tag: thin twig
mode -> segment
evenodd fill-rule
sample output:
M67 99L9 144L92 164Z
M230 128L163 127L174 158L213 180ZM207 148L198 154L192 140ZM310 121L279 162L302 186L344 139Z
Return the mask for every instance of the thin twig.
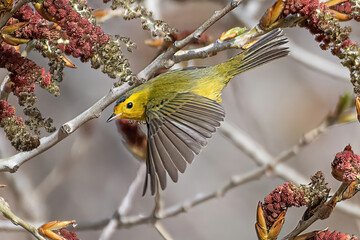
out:
M334 78L334 79L338 79L342 81L349 81L349 77L346 73L346 70L338 64L332 62L309 51L305 48L301 47L294 43L294 41L289 40L289 47L291 54L288 55L298 62L310 68L330 76ZM236 17L240 22L244 23L249 27L254 26L259 22L251 16L245 11L243 9L237 8L232 12L234 17Z
M156 220L158 220L176 216L182 213L186 213L192 208L196 206L206 202L212 199L223 197L229 190L241 185L257 179L263 176L268 166L264 167L261 167L252 171L243 174L237 175L232 176L229 182L219 189L212 192L206 194L202 193L197 194L194 198L188 201L178 204L174 205L163 210L162 213L155 217L153 213L146 216L142 215L138 215L130 216L122 218L118 226L118 229L123 228L127 228L142 224L152 223ZM109 221L109 219L105 219L96 222L86 223L79 223L77 227L78 230L87 230L91 229L94 230L103 228Z
M35 221L40 219L44 219L47 209L45 204L42 200L38 195L32 195L34 187L28 176L24 173L15 175L8 173L4 174L9 182L9 187L13 192L17 201L17 211L22 210L23 217L28 221L30 220Z
M40 141L40 146L32 151L22 152L4 159L0 159L0 172L8 171L9 172L15 172L24 163L45 151L64 139L86 122L94 118L98 118L103 110L123 94L135 87L135 85L130 85L126 82L124 85L111 89L109 93L103 97L92 106L78 116L66 123L62 125L60 129L59 129L49 136L43 137ZM157 58L137 75L139 79L148 80L154 72L163 67L169 67L174 64L173 60L170 60L177 51L185 46L195 38L199 37L207 29L226 14L239 5L242 0L233 0L221 10L216 12L203 24L191 34L183 40L176 42L164 53ZM169 65L169 61L172 63Z
M191 34L184 39L180 41L175 42L172 46L168 48L166 52L157 57L154 61L138 74L138 79L146 79L153 75L158 69L164 67L168 68L174 65L173 57L176 52L184 47L188 44L194 39L199 39L204 32L211 26L229 12L238 6L243 0L232 0L221 10L217 11L203 24L198 28Z
M299 185L310 181L293 168L290 167L283 164L275 165L270 164L273 162L281 163L296 155L303 147L308 145L316 139L320 135L326 131L331 125L329 121L326 118L318 127L313 129L306 133L303 137L299 139L298 143L286 150L281 152L275 157L273 156L261 145L244 132L226 122L223 123L220 130L225 136L229 138L234 145L238 147L258 164L262 166L268 165L267 170L272 172L275 175ZM360 217L360 206L348 203L349 202L344 202L336 207L338 209L355 217Z
M259 37L267 32L261 30L257 28L253 28L253 29L232 39L226 41L222 41L218 40L213 43L203 47L194 49L186 50L181 50L176 53L173 58L174 63L176 63L193 59L200 58L206 58L210 56L214 55L223 50L235 48L239 48L249 42L254 38Z
M8 89L7 85L10 79L10 74L7 74L4 78L2 82L1 81L0 90L0 100L6 100L6 102L10 93L9 89Z
M111 219L109 220L107 224L104 228L99 239L100 240L105 240L110 239L110 238L113 234L117 228L118 225L121 220L122 217L127 215L130 211L132 207L134 197L135 197L138 190L142 186L144 178L145 172L145 164L142 164L139 168L136 177L131 184L126 194L118 208Z
M145 0L144 3L145 7L150 11L152 12L152 14L153 18L158 19L162 19L161 4L161 0Z
M76 165L79 165L82 161L86 159L83 155L86 154L91 146L90 142L91 138L84 136L86 129L81 129L85 131L80 131L80 134L77 134L73 143L69 151L70 155L65 155L62 160L57 162L56 164L37 186L37 187L29 193L30 197L40 200L41 198L43 203L47 198L54 190L58 186L63 183L72 172ZM76 159L78 161L72 161L72 159Z
M162 196L162 192L161 190L159 181L156 182L157 186L157 189L154 200L155 203L153 211L153 220L154 218L153 225L154 227L161 236L163 238L166 240L172 239L171 237L165 228L159 221L159 216L161 216L164 210L164 202Z
M300 148L305 146L309 144L314 140L322 133L326 130L325 124L321 124L316 128L312 130L307 133L299 140L297 144L286 150L282 152L275 157L270 154L262 145L258 143L247 134L234 126L225 121L221 126L220 130L226 137L230 139L233 144L239 148L259 165L262 166L269 164L273 161L278 162L278 161L283 162L294 156L298 153ZM303 183L309 181L299 173L292 168L285 165L279 165L268 170L273 171L276 175L293 182L297 184Z
M89 120L100 117L102 111L120 96L132 88L133 87L128 84L127 83L119 87L111 89L108 94L103 97L97 102L85 111L73 119L66 123L62 125L60 129L59 129L49 136L43 137L40 141L39 147L31 151L18 153L8 158L0 159L0 172L6 172L4 171L14 172L23 164L29 160L40 154L53 146L68 136Z
M263 177L268 169L281 169L279 168L285 164L281 164L282 160L280 158L276 161L270 163L246 173L232 176L229 182L217 190L206 194L202 193L197 194L193 199L179 204L174 205L165 209L162 214L158 215L156 220L154 218L154 214L146 215L134 215L121 218L117 225L117 229L128 228L139 225L151 223L157 220L163 219L176 216L182 213L188 212L191 208L195 207L212 199L222 197L230 190L234 188L260 178ZM94 222L80 222L77 227L78 231L103 229L112 219L104 219ZM360 216L360 209L357 205L355 207L345 202L338 206L339 210L343 207L347 208L349 214L353 214L356 218ZM0 230L13 231L18 231L19 229L4 222L0 221ZM302 183L308 181L306 178L300 177L303 178ZM294 178L298 180L299 176ZM290 174L294 172L291 170Z
M13 202L17 207L17 211L22 211L23 217L28 220L34 221L38 219L43 219L44 217L46 207L44 203L40 201L36 198L29 197L32 192L34 188L32 183L29 178L30 177L24 172L16 175L8 173L3 174L7 181L7 189L11 190L14 195L15 203ZM12 149L5 144L0 144L0 157L4 155L9 155Z
M2 212L4 216L5 217L9 219L14 225L19 226L20 226L29 232L35 237L40 240L47 240L39 234L37 228L34 227L29 224L14 214L9 207L8 203L2 198L0 196L0 212Z
M154 227L160 235L164 240L173 240L173 239L170 234L163 225L162 223L158 222L157 221L154 225Z
M162 197L162 193L159 182L158 180L156 184L159 186L157 186L158 192L157 190L155 196L154 200L155 204L154 206L153 213L154 219L157 219L162 213L164 209L164 202Z

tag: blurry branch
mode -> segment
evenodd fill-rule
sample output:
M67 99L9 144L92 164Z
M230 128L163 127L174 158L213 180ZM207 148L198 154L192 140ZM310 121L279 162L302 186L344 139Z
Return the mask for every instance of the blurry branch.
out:
M173 239L163 225L164 224L159 223L161 222L156 222L154 225L154 227L159 233L164 240L171 240Z
M299 139L297 144L288 149L281 152L275 157L270 154L262 145L258 143L247 134L231 124L224 122L221 126L220 130L234 145L240 149L252 159L260 166L267 166L267 173L273 174L298 185L308 181L304 176L294 169L288 166L281 164L276 166L268 164L273 162L280 163L285 161L298 154L298 153L303 147L308 145L314 141L317 137L326 131L329 127L342 121L347 115L347 111L350 106L347 104L352 101L348 94L340 98L339 102L334 112L330 112L320 124L315 128L304 134L304 136ZM338 208L345 212L350 213L355 216L360 217L360 210L359 206L353 207L349 207L349 203L343 203ZM350 118L350 121L356 119Z
M289 43L289 48L291 52L290 57L291 57L298 62L312 69L332 77L336 79L344 82L348 82L349 78L347 74L346 69L340 65L320 56L311 52L307 49L299 46L289 39L290 45Z
M4 216L5 217L9 219L14 225L19 226L20 226L29 232L35 237L40 240L47 240L41 236L38 232L37 228L34 227L27 223L23 220L14 214L11 210L8 204L4 199L0 197L0 210Z
M100 228L109 227L109 231L105 228L102 235L102 240L108 239L112 234L115 229L127 228L142 224L152 223L165 218L177 216L179 214L188 212L191 208L195 207L210 200L222 197L230 190L238 186L260 178L264 175L269 167L273 167L281 161L277 162L272 162L255 170L242 174L232 176L229 182L222 187L210 193L200 193L190 200L167 208L154 214L155 210L151 215L145 216L141 215L125 216L117 213L122 213L126 214L130 209L130 205L136 191L142 183L143 179L143 174L139 172L144 171L144 166L141 166L142 170L139 169L138 174L136 178L131 185L118 210L111 219L106 219L90 223L79 223L76 230L102 229ZM5 222L0 222L0 230L14 231L18 231L19 229L9 225ZM158 230L163 228L158 225L154 227ZM158 205L155 209L159 209ZM107 234L111 235L105 235L104 231Z
M161 6L161 1L163 0L144 0L144 4L147 9L152 12L152 16L157 19L162 19Z
M159 228L164 235L165 233L162 228L155 224L159 222L159 220L176 216L182 213L186 213L192 208L204 203L210 200L222 197L230 190L234 189L234 188L260 178L264 176L269 169L280 169L281 164L278 166L285 158L277 158L262 166L249 172L237 175L233 175L228 183L213 192L207 193L199 193L192 199L172 206L165 209L157 214L152 213L146 216L142 215L126 216L116 214L111 218L89 223L79 223L77 227L77 231L88 230L94 230L103 228L107 226L111 226L111 235L115 229L128 228L143 224L155 223L154 227L159 231ZM0 221L0 230L5 229L14 231L18 229L2 226ZM307 178L301 177L302 179L296 178L302 182L306 182ZM142 184L143 179L141 175L140 181ZM291 169L290 174L294 173ZM109 238L100 238L103 240ZM346 206L346 203L341 204ZM129 195L130 189L127 195ZM106 228L105 228L103 232L104 233ZM135 181L131 184L133 185Z
M19 174L13 175L15 174L6 173L8 174L4 174L9 182L8 186L12 191L15 196L16 201L12 204L16 204L18 212L21 209L24 219L25 218L28 222L29 220L34 221L43 219L46 214L46 206L45 204L38 195L33 195L34 186L27 175L23 173L24 174Z
M33 191L34 188L32 183L26 173L16 174L5 173L2 175L6 178L8 187L7 189L11 190L14 195L15 200L16 201L12 203L17 206L17 211L21 211L24 218L28 220L35 221L39 219L43 219L45 212L46 207L44 203L35 197L34 198L30 195ZM7 155L12 149L7 147L7 145L0 143L0 156ZM4 141L7 141L7 139L4 137Z
M99 117L104 109L122 95L136 86L136 84L130 85L128 82L119 87L112 88L108 94L103 97L93 105L75 118L64 124L59 129L49 136L43 137L40 141L40 145L36 149L26 152L22 152L4 159L0 159L0 171L5 172L3 171L15 172L22 164L45 151L53 146L68 136L89 120ZM164 67L169 68L174 64L172 58L177 51L187 45L194 39L200 38L201 34L221 18L241 3L241 0L233 0L221 10L217 11L203 24L191 34L184 39L176 42L164 53L158 57L137 75L140 80L147 80L159 69Z
M275 157L270 154L262 145L258 143L247 134L233 125L228 123L229 122L224 122L221 126L220 130L234 145L240 149L252 159L260 166L268 164L275 159L276 161L283 162L294 156L299 152L300 148L309 144L319 135L325 130L323 125L321 125L317 128L312 130L304 135L298 142L297 144L287 150L283 151ZM282 178L293 182L299 184L307 181L305 177L304 177L293 169L284 165L280 165L268 170L274 173Z
M221 125L220 130L233 144L239 148L260 166L267 164L274 159L282 162L296 155L300 149L314 141L318 136L324 132L331 126L343 121L347 116L349 108L351 108L350 102L353 102L348 94L344 95L346 96L340 97L339 102L334 112L330 112L318 126L306 133L299 139L297 144L288 149L281 152L275 157L270 154L262 145L258 143L247 134L226 121ZM288 174L288 167L283 168L279 166L279 167L273 170L276 174L287 180L291 180L299 183L303 182L304 178L297 174L293 175L294 173ZM347 121L355 120L355 116L354 118L349 118ZM291 176L300 176L292 180Z
M131 185L118 210L111 219L106 219L90 223L79 223L77 230L99 229L104 228L102 235L102 240L108 239L116 229L123 228L127 228L142 224L152 223L158 231L163 229L156 224L159 220L188 212L191 208L195 207L212 199L222 197L230 190L241 185L260 178L270 172L274 173L278 176L298 184L303 183L309 180L293 169L281 163L296 155L301 148L309 144L313 141L330 126L342 121L350 106L346 105L351 101L350 95L346 95L340 98L340 100L335 111L328 114L318 127L305 134L299 141L299 142L289 149L282 152L276 157L271 156L264 147L257 143L245 133L226 122L222 123L221 131L227 137L238 147L256 161L260 167L249 172L242 174L232 176L229 182L217 190L206 194L202 193L197 194L193 199L164 209L158 195L153 213L147 216L141 215L125 216L130 208L133 197L136 191L142 183L144 167L140 168L136 178ZM354 207L346 203L339 205L339 209L346 209L346 212L351 212L355 216L360 216L359 206Z
M141 164L138 170L136 177L131 184L128 190L119 207L115 212L104 228L99 239L100 240L105 240L110 239L120 223L121 219L129 213L132 207L133 201L134 198L139 191L137 191L141 188L145 174L145 164Z
M179 214L188 212L191 208L195 207L212 199L223 197L229 190L253 180L260 178L263 176L268 166L265 166L243 174L237 175L232 176L229 182L219 189L207 194L203 193L199 193L192 199L188 201L174 205L165 209L155 216L153 213L147 216L139 215L130 216L119 219L118 229L123 228L127 228L142 224L152 223L155 221L179 215ZM104 227L111 220L105 219L96 222L88 223L79 223L77 229L80 230L98 229Z
M162 197L162 191L157 191L154 199L155 203L153 211L153 215L154 219L156 219L160 216L161 216L164 209L164 203ZM160 189L159 182L156 183L158 184L157 188ZM156 223L156 222L157 221L153 222Z
M162 191L156 191L155 200L155 205L153 211L153 217L154 219L153 226L164 240L171 240L173 239L168 232L161 222L160 222L157 220L162 214L164 210L164 202L162 196ZM157 189L160 189L159 182L157 182L158 186L157 185Z
M7 100L8 96L10 92L9 90L8 92L8 83L10 79L9 73L8 75L6 75L0 85L0 100Z
M87 159L83 155L89 152L89 148L91 147L90 139L91 141L91 136L88 136L91 131L87 126L84 126L76 136L74 142L71 147L69 151L69 155L65 154L64 155L62 160L57 162L51 170L43 179L37 186L37 187L28 194L32 197L29 199L38 199L39 202L44 202L50 194L54 191L56 187L62 184L72 172L75 168L75 167L81 163L81 161ZM76 159L76 161L71 161L72 159Z
M5 172L3 171L15 172L22 164L43 152L50 148L68 136L76 130L82 125L86 122L92 119L100 117L102 111L120 96L132 88L134 88L127 83L123 84L125 85L111 89L108 94L103 97L97 102L92 106L82 113L73 119L68 122L64 124L50 136L44 137L40 140L40 144L38 148L27 152L21 152L14 155L8 158L0 159L0 171Z
M327 75L340 79L343 81L350 81L344 68L338 64L328 60L315 54L311 52L307 49L299 46L289 39L289 47L291 54L288 55L298 62L310 68L320 72ZM247 13L247 12L240 8L236 8L231 14L247 26L254 26L259 22Z

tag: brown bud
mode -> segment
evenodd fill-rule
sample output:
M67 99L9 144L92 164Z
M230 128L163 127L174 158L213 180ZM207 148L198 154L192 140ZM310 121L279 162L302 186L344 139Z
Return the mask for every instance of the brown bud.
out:
M271 227L268 233L268 238L271 239L276 239L280 232L285 221L285 216L287 211L285 209L284 212L283 210L279 216L278 216L276 220Z
M71 220L73 221L54 221L46 223L39 227L38 230L40 234L50 239L59 240L64 240L64 238L54 231L56 231L64 228L71 224L75 224L75 220ZM65 239L67 239L66 237Z
M274 5L267 10L261 19L259 25L261 28L266 29L270 28L274 23L280 19L280 15L281 15L283 11L285 6L285 2L282 0L278 0Z
M45 9L44 11L43 4L41 3L36 3L34 4L33 4L35 9L43 18L52 22L56 22L56 21L55 17L51 16Z
M343 193L342 192L341 200L344 200L352 198L360 189L360 185L359 180L354 180L356 181L351 182L347 187Z
M108 15L110 12L109 10L103 9L99 9L101 10L97 10L93 12L93 15L97 18L101 18Z
M358 119L359 123L360 121L360 98L358 95L356 98L356 107Z

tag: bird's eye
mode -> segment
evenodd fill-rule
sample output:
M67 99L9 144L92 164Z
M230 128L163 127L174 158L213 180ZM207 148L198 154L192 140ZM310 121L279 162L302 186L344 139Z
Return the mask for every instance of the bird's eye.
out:
M133 107L133 103L131 102L130 101L127 105L127 108L130 109Z

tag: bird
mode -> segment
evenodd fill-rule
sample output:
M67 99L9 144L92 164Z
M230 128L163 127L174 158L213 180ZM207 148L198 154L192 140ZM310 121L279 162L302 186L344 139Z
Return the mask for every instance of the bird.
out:
M174 183L178 181L179 172L184 173L185 169L202 150L225 117L225 112L221 104L221 92L234 76L268 62L288 55L289 51L285 45L288 41L280 29L276 29L262 37L244 51L224 62L214 66L200 67L192 67L169 71L157 76L127 92L116 101L113 112L106 122L123 118L137 121L146 122L147 130L146 174L144 183L143 194L145 196L149 180L151 193L153 196L158 187L157 180L162 190L166 188L168 174Z

